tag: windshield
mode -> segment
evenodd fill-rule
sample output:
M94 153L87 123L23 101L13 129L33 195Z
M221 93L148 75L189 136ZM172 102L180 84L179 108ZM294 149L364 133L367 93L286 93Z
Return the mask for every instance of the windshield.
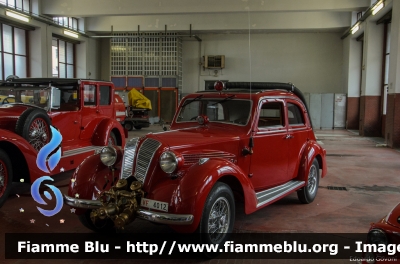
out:
M32 104L42 108L47 107L47 103L50 91L47 86L45 87L0 87L0 105L12 103L17 103Z
M185 122L195 122L198 115L206 115L209 119L210 122L228 123L245 126L247 124L250 116L251 102L250 100L238 100L234 99L228 100L221 100L221 98L200 98L193 102L193 97L185 101L182 108L180 108L179 113L177 120L178 123Z
M78 89L72 86L70 87L66 87L58 88L53 86L51 90L48 86L37 87L37 86L22 86L18 87L0 87L0 106L3 105L16 103L29 104L45 109L46 111L49 110L50 103L52 103L52 110L59 111L75 111L79 109L79 102ZM51 95L53 96L52 101L49 100ZM53 94L51 91L53 88Z

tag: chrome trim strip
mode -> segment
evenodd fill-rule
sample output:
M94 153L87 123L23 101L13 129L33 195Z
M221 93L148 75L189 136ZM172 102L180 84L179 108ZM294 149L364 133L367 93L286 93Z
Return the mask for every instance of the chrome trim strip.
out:
M71 197L64 194L64 203L70 206L77 208L91 209L95 209L101 207L102 205L102 203L101 202L97 200L93 200L81 199Z
M146 220L157 223L165 224L180 225L189 225L193 223L194 217L193 215L187 214L173 214L157 212L142 209L138 209L137 213L137 217Z
M257 203L257 208L271 201L283 196L289 192L293 190L297 189L305 185L305 181L297 181L293 180L281 185L274 187L273 188L256 193Z
M63 154L62 158L71 156L75 155L80 154L91 151L96 151L97 149L101 149L105 146L86 146L88 147L84 147L71 150L63 152Z
M190 214L173 214L157 212L146 210L139 208L136 213L137 217L148 221L157 223L175 225L173 224L180 225L188 225L193 224L194 216ZM75 208L96 209L102 206L101 202L97 200L93 200L81 199L70 197L64 194L64 203Z

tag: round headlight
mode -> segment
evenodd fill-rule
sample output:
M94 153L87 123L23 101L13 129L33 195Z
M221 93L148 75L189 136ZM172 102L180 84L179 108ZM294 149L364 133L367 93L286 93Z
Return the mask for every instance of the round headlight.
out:
M373 229L368 233L367 238L367 242L371 244L383 244L387 245L388 241L386 234L383 230L379 229Z
M112 147L111 146L107 146L103 148L102 149L100 152L100 158L102 163L107 166L111 166L115 163L117 158L117 154L116 150Z
M160 166L163 171L167 173L171 173L174 172L178 165L178 160L176 156L173 152L168 151L163 153L162 154L160 157Z

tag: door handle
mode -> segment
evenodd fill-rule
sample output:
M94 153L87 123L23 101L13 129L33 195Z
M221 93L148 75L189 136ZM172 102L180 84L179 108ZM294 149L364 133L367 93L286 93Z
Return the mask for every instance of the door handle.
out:
M286 135L285 139L290 139L294 138L294 136L289 134L287 135Z
M74 121L74 124L77 124L78 122L79 121Z

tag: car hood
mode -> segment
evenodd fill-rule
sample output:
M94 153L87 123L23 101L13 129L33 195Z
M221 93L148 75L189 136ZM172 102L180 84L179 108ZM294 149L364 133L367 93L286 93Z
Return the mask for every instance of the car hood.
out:
M5 118L19 118L19 117L26 109L30 108L29 106L25 105L17 104L19 105L13 104L7 104L5 105L0 105L0 119Z
M152 134L154 138L173 149L179 150L180 149L185 149L193 146L197 147L201 145L207 145L220 144L226 142L231 142L239 140L239 134L237 130L227 128L226 125L224 128L215 126L213 127L203 126L198 127L182 129L175 130Z
M400 203L392 209L389 213L386 218L386 222L391 225L396 227L400 228Z

